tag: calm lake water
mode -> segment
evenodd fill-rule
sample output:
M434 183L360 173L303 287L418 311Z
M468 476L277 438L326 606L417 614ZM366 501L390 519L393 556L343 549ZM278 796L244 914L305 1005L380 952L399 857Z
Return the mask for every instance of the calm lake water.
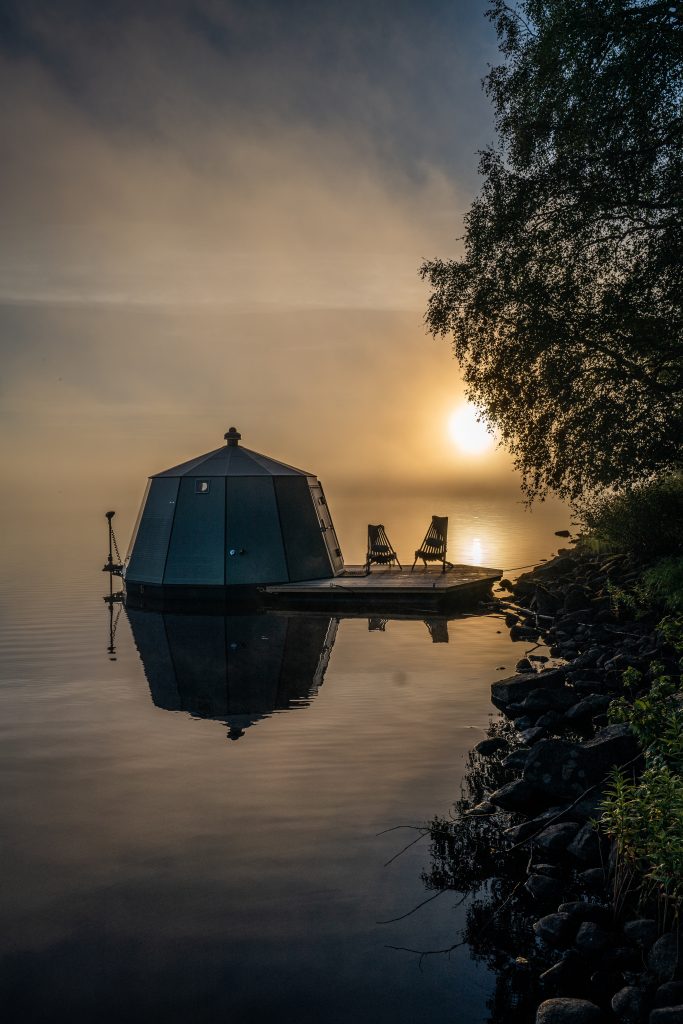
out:
M488 684L524 654L495 616L468 617L437 624L421 621L233 616L198 618L121 610L111 656L106 591L104 518L71 514L46 535L45 523L15 522L4 533L0 607L3 863L0 1002L7 1020L299 1022L485 1022L494 979L485 966L470 959L467 949L423 962L389 945L433 948L454 943L465 913L446 895L401 922L378 924L405 913L428 895L420 877L430 858L422 842L385 867L411 835L383 830L447 814L459 792L465 756L485 731L491 712ZM554 509L528 516L516 503L464 502L430 510L450 514L452 559L511 568L551 555L559 544L552 531L567 526L567 514ZM415 547L426 527L425 504L402 503L394 509L396 547ZM349 543L350 523L367 522L362 499L341 503L335 518L348 561L362 559L362 528Z

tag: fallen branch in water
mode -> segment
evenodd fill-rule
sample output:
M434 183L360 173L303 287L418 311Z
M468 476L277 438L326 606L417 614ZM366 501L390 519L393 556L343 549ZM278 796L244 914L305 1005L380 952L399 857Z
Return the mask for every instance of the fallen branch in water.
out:
M457 949L467 944L467 940L461 939L446 948L433 950L419 950L407 947L388 945L385 948L412 953L419 956L419 963L420 968L424 957L436 955L448 955ZM494 921L516 894L518 889L525 883L521 880L486 922L485 922L480 931L484 932Z

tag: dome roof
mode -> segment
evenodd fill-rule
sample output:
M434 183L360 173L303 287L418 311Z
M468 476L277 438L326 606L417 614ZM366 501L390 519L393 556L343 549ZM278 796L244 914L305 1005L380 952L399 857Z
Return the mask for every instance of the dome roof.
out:
M214 477L274 476L293 476L314 477L314 474L285 464L246 448L239 446L240 434L232 426L225 436L227 443L222 447L154 475L152 478L194 476L202 475Z

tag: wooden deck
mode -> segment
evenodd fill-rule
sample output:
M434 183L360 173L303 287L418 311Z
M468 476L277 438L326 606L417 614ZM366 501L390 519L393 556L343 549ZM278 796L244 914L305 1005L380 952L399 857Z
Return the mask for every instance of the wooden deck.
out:
M430 566L426 569L416 567L415 570L375 567L365 576L363 566L346 566L344 575L331 578L265 586L262 592L275 603L304 603L308 605L371 607L416 606L429 608L470 602L486 595L493 583L502 577L502 570L468 565L454 565L443 574L440 566Z

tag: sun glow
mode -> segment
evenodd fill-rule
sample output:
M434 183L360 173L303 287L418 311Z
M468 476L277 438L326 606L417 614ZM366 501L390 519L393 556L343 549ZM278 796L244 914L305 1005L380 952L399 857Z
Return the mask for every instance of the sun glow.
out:
M494 444L494 436L485 420L477 418L479 414L477 408L470 404L462 404L449 416L448 427L449 435L451 439L463 453L470 455L477 455L482 454Z

